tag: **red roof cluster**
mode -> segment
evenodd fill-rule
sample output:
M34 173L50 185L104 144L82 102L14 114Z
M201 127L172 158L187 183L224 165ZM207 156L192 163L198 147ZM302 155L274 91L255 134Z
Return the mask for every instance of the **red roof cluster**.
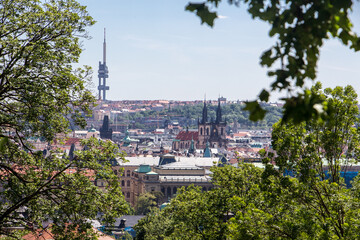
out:
M198 131L182 131L177 135L176 139L183 141L193 140L196 141L198 140Z
M69 145L76 144L80 143L80 139L78 138L70 138L66 140L65 145Z

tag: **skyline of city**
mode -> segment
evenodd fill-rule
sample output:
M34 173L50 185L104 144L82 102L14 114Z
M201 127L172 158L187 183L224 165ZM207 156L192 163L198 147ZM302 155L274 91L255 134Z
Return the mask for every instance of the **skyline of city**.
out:
M107 94L109 100L140 99L195 100L203 99L206 93L207 99L216 99L220 95L232 100L254 100L261 90L268 87L272 81L267 78L266 69L259 66L259 58L262 52L268 49L275 40L268 37L269 26L258 20L252 20L243 5L238 8L225 3L221 4L218 13L221 17L216 20L214 29L202 24L196 15L183 10L188 1L174 1L169 2L161 0L153 1L120 2L111 0L105 4L95 1L81 1L80 4L86 5L90 15L98 22L88 30L92 39L83 41L84 50L81 56L79 64L92 66L93 72L94 93L96 93L98 63L102 58L103 28L107 28L107 55L109 71L108 85L111 87ZM360 55L355 53L337 41L331 40L326 42L322 48L318 68L318 80L322 82L324 87L344 86L349 84L360 90L360 83L357 76L360 72L357 66L360 62ZM353 21L358 32L360 26L355 23L360 22L359 9L355 8L353 15ZM277 97L286 96L275 94L271 101L278 101Z

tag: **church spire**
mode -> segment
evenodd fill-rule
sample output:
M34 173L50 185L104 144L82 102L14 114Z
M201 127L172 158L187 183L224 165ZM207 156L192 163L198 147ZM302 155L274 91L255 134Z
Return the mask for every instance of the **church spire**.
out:
M208 119L207 112L206 100L204 100L204 104L202 116L202 124L203 124L207 123Z
M222 115L220 101L220 97L218 100L218 107L216 111L216 123L220 123L222 120Z

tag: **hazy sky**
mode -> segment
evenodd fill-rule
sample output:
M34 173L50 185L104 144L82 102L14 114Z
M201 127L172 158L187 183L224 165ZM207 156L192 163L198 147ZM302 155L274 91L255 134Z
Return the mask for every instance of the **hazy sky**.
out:
M270 47L275 40L268 37L269 26L258 20L252 20L246 10L245 6L237 7L228 5L226 0L221 6L218 12L221 18L217 19L213 28L200 24L200 19L192 13L184 11L188 0L79 0L81 4L86 5L90 14L97 22L94 26L88 29L92 39L83 41L84 50L80 60L80 65L90 65L94 71L93 79L95 94L98 83L97 72L99 62L102 58L103 31L106 27L107 57L107 63L109 70L109 77L107 83L110 87L106 97L110 100L147 99L189 100L202 99L206 93L207 99L215 99L220 95L232 100L253 100L263 88L268 88L272 80L267 77L266 70L259 65L259 58L262 52ZM343 46L336 40L329 40L321 50L321 58L318 68L318 78L325 87L350 84L354 86L360 95L360 52L356 53ZM360 32L360 12L357 3L356 10L352 15L357 32Z

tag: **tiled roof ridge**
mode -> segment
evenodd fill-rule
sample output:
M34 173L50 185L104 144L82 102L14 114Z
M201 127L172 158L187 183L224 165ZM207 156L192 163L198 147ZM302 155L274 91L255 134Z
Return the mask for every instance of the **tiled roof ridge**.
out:
M198 131L180 131L178 135L177 134L176 139L183 140L183 141L192 140L197 141L198 139Z

